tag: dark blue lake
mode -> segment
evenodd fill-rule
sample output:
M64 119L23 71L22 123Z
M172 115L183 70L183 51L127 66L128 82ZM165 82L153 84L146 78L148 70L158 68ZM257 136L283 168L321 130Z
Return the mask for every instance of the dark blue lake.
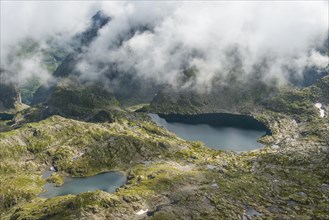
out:
M261 123L251 117L247 116L227 114L214 114L192 115L165 115L149 114L153 121L159 125L174 133L178 136L184 139L194 141L201 141L211 148L232 151L246 151L261 148L262 144L256 141L265 134L270 134L270 131Z

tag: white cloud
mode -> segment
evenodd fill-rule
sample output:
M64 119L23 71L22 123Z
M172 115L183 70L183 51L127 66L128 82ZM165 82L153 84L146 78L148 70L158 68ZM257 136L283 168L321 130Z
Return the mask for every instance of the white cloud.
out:
M89 19L96 10L92 8L93 3L89 2L67 1L68 2L58 1L1 1L1 24L1 28L0 32L1 36L1 66L17 73L16 78L20 83L33 74L37 74L41 79L45 79L49 77L49 74L44 66L41 65L41 58L39 55L31 54L30 57L19 58L15 58L12 62L8 63L8 55L13 55L13 50L25 39L29 38L37 41L45 49L45 41L59 33L61 33L61 39L57 40L66 40L78 32L83 31L89 21Z
M266 62L268 67L264 76L264 80L276 77L284 81L288 70L293 69L301 74L305 67L312 65L324 66L326 57L312 51L324 41L328 34L328 1L268 1L262 2L256 1L172 2L113 2L103 1L97 2L85 1L53 2L49 1L21 2L1 2L1 50L25 36L30 35L37 39L41 39L56 32L67 32L73 34L83 29L92 14L101 9L112 17L112 21L100 31L98 38L85 51L84 58L78 67L83 73L82 78L96 78L103 74L103 70L98 68L100 63L116 63L119 70L123 72L135 72L139 76L153 79L159 82L177 83L178 74L186 67L196 66L200 71L197 78L197 85L205 86L217 75L225 76L234 65L232 61L233 57L228 55L232 51L238 47L239 57L242 64L243 75L251 73L256 65ZM137 31L133 37L126 39L133 28L150 28L147 32Z
M322 55L318 52L313 50L309 58L309 66L313 66L317 67L321 69L321 68L325 68L328 67L329 63L329 57L327 56Z
M101 72L95 68L98 62L108 63L113 62L118 64L118 68L123 71L134 71L142 77L150 77L162 82L176 83L177 75L184 66L195 66L200 70L197 83L206 85L218 74L225 75L233 64L227 53L234 48L239 48L240 58L243 65L244 74L248 74L253 71L255 66L266 60L268 65L264 79L275 77L284 81L288 70L293 69L299 73L314 60L314 53L309 52L314 48L322 44L327 36L328 26L328 11L325 2L256 2L202 2L170 3L167 8L161 8L164 6L153 3L151 12L163 9L161 14L151 13L145 17L145 8L149 10L148 3L129 3L122 5L124 13L118 14L107 27L103 30L98 38L87 51L84 62L91 67L84 74L94 76ZM154 30L150 32L138 32L130 39L118 47L114 41L123 33L139 25L154 25ZM326 61L322 57L322 62Z

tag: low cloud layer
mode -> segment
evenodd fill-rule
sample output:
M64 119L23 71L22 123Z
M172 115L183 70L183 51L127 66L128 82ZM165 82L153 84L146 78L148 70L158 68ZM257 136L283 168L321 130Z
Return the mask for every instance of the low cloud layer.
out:
M132 73L142 78L149 79L162 83L176 84L182 72L191 67L199 69L194 84L198 87L207 88L215 78L226 78L233 70L238 71L242 79L260 69L262 79L267 82L275 78L284 83L290 73L301 77L304 69L310 67L322 69L328 65L328 57L317 51L328 37L328 1L297 1L285 2L277 1L261 2L257 1L237 2L220 1L216 2L67 2L39 2L29 2L1 3L1 50L1 61L7 54L6 49L26 35L41 40L55 33L67 33L71 36L85 28L89 19L96 11L101 9L112 18L111 22L100 31L98 36L88 48L84 48L81 61L77 67L82 74L83 79L97 79L107 72L110 66L114 66L120 74Z
M42 58L38 52L28 54L28 56L23 56L17 57L15 52L21 50L21 44L27 39L31 39L39 43L39 50L48 49L47 40L56 38L56 41L65 43L69 39L75 34L85 29L90 18L96 9L92 9L93 3L73 1L64 2L48 1L1 1L1 20L1 32L0 30L1 38L1 67L16 73L15 77L18 82L22 83L32 75L37 75L43 79L49 78L49 73L42 63Z

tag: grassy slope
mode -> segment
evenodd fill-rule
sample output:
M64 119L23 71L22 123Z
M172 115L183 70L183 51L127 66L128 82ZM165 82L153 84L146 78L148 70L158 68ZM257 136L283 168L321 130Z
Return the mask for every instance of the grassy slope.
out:
M36 123L27 124L16 130L0 134L0 155L1 179L0 200L1 208L8 207L20 202L20 200L29 200L41 191L42 184L40 171L48 169L53 163L62 172L70 175L79 176L91 175L105 170L124 169L128 165L137 161L155 158L174 151L178 148L177 143L184 143L165 131L160 129L153 124L148 122L143 122L123 120L115 123L104 123L102 124L81 122L64 118L57 116L52 116L46 120ZM24 187L20 187L20 178L25 177L24 181L29 187L33 185L35 186L33 191L21 199L19 194L24 192L17 192L17 195L10 190L12 188L24 191ZM7 180L15 181L19 185L12 184Z
M197 219L241 219L248 208L252 208L263 214L257 218L276 219L329 219L329 189L328 185L329 173L329 117L320 118L313 105L315 101L321 102L328 113L328 78L314 86L300 91L285 92L268 101L271 105L254 113L255 117L267 124L272 130L273 136L262 137L262 141L266 146L260 150L237 154L212 150L199 143L185 142L151 123L133 120L123 120L113 123L86 123L54 116L42 122L26 125L16 130L1 134L0 162L2 182L0 191L1 207L4 212L3 218L22 219L140 219L136 213L141 209L149 209L149 218L154 219L192 218ZM58 166L62 174L79 175L89 175L106 170L120 169L125 170L128 176L128 183L112 195L101 191L85 193L75 196L63 196L46 200L35 197L42 189L43 182L40 178L40 172L52 163ZM138 163L150 159L150 164Z

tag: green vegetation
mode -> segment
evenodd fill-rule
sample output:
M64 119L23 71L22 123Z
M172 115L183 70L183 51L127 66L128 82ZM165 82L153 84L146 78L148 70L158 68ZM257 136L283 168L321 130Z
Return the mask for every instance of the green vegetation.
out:
M10 183L9 179L15 179L20 180L23 174L30 178L28 183L34 187L32 192L28 191L13 184L3 187L0 191L0 196L3 200L1 208L2 212L10 208L15 205L34 198L41 192L44 181L41 181L40 170L45 170L45 167L54 164L59 171L75 176L88 176L108 170L123 169L145 159L151 160L157 158L163 157L170 152L175 152L177 148L176 144L181 145L187 145L184 141L178 139L171 134L159 128L151 122L129 121L123 119L119 122L101 124L81 122L56 116L54 116L43 121L27 124L16 130L4 133L0 133L0 161L1 181ZM62 183L61 177L56 174L47 180L53 182L59 185ZM9 187L13 187L20 190L14 193ZM14 203L11 197L15 198Z
M136 219L144 217L151 219L231 219L253 218L248 215L248 210L258 211L259 216L254 219L329 219L329 160L328 153L329 121L327 115L321 119L313 103L321 102L327 114L329 85L327 77L311 87L299 90L284 91L257 106L248 113L266 124L272 130L272 135L263 137L259 140L266 146L259 150L237 153L212 150L200 143L185 141L150 122L144 114L122 111L115 100L107 99L93 90L91 97L82 98L92 87L73 86L59 87L49 108L58 107L58 112L72 115L71 110L86 116L83 112L88 104L100 109L107 108L107 113L100 116L113 117L111 121L95 122L84 122L57 116L52 116L42 121L25 124L17 129L0 133L0 219ZM87 176L110 170L123 170L127 175L127 183L112 194L100 191L44 199L38 197L47 180L61 186L64 176ZM45 180L41 179L42 171L47 170L53 165L60 171ZM148 209L147 216L138 216L136 212ZM189 113L206 111L204 105L201 109L196 107ZM75 108L66 107L71 101ZM184 114L187 108L183 105Z
M312 117L317 114L318 110L316 109L314 105L317 98L317 93L313 91L309 88L302 89L304 90L299 90L285 91L267 101L265 104L268 108L274 111L280 112L284 112L291 115L296 117L297 119L301 120L301 117Z
M8 62L16 68L15 72L20 72L25 71L22 66L25 61L31 62L36 62L34 59L40 60L40 65L44 72L49 73L49 75L55 71L60 64L64 59L68 53L67 48L61 47L58 44L55 39L50 38L45 44L41 44L31 38L27 38L23 40L10 51L12 51L8 58ZM21 92L22 102L29 105L31 102L33 95L41 84L40 82L40 78L36 77L41 73L35 72L29 72L29 77L23 80L17 89Z
M38 77L34 76L30 77L32 78L27 79L27 81L19 87L19 91L20 91L22 99L22 102L27 104L31 104L31 103L33 96L33 95L36 91L41 85L40 80Z
M20 60L30 59L34 57L40 58L42 63L41 64L49 73L53 73L66 56L68 53L68 49L63 47L58 44L54 38L49 38L44 44L40 45L40 43L30 38L27 38L22 40L19 44L12 48L12 52L9 56L9 63L17 63L20 65Z
M81 119L85 119L96 114L97 113L102 110L120 110L120 106L119 103L111 92L105 89L100 85L93 84L87 85L81 84L77 78L71 77L62 81L57 85L55 90L48 102L49 110L54 114Z
M172 86L168 86L161 90L154 98L149 106L144 107L139 111L153 112L167 114L173 113L182 114L216 113L220 112L239 113L248 114L253 111L257 111L257 109L261 108L260 104L263 99L276 93L277 93L277 88L273 86L269 86L261 81L250 80L250 82L242 81L233 81L234 82L222 84L219 82L213 82L212 88L208 91L206 87L204 90L196 90L188 88L173 88ZM187 79L193 79L197 71L193 69L185 72Z
M62 175L61 177L61 175L57 173L53 173L48 179L47 177L47 182L52 183L56 184L54 185L58 187L63 185L64 183L64 179Z

